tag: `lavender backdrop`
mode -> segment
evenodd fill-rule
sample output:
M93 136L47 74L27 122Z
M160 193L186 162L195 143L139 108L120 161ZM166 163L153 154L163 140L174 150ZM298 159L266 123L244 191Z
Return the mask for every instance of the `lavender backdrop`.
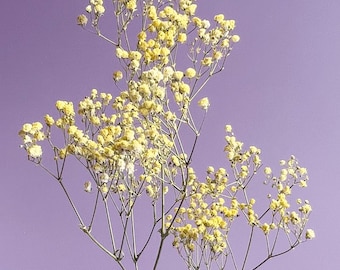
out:
M310 225L317 232L317 238L286 255L270 262L261 269L336 269L340 264L339 252L340 246L340 219L337 212L340 183L339 169L340 63L340 2L336 0L289 0L285 1L265 0L252 1L238 0L201 0L199 11L209 17L216 13L223 13L237 21L237 31L242 40L234 49L224 72L211 81L206 90L212 104L205 127L205 134L202 140L209 140L199 150L206 153L200 162L205 165L222 162L216 158L223 157L223 128L226 123L232 124L240 139L262 148L264 162L272 165L294 153L309 170L310 186L305 192L313 207ZM1 42L0 61L1 155L0 228L0 269L11 270L28 269L115 269L109 258L90 242L77 226L77 222L57 184L42 171L26 161L25 155L19 148L20 141L16 134L23 123L38 120L46 113L53 112L56 99L72 100L76 103L94 87L102 91L116 91L110 77L114 68L113 48L101 40L81 30L75 23L77 15L83 12L87 0L61 1L32 0L28 1L6 1L1 5L0 30ZM174 264L168 263L161 270L173 269Z

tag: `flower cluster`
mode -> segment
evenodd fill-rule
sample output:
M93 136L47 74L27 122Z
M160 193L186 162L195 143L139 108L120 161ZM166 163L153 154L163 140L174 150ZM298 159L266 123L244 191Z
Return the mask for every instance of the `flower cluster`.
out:
M289 199L293 188L297 186L303 188L307 186L308 179L307 170L306 168L299 166L298 162L295 156L291 156L289 160L281 160L280 163L281 168L279 177L274 176L270 167L264 169L267 179L265 182L271 185L276 192L274 199L272 194L267 195L270 200L269 208L272 214L271 221L276 221L276 225L272 223L269 227L267 223L263 223L262 228L265 234L268 234L272 228L280 227L288 233L293 233L297 239L300 239L308 221L312 208L308 200L303 203L301 199L296 200L297 209L293 210ZM311 229L307 229L305 237L307 239L311 239L313 234Z
M278 232L283 230L290 242L288 249L295 247L304 240L315 237L314 231L305 227L312 209L308 201L297 200L297 209L291 207L291 192L294 187L306 187L308 182L307 170L299 165L294 156L287 161L282 161L280 176L275 178L270 167L265 167L265 183L270 184L271 190L267 209L260 209L250 187L262 164L260 149L254 146L245 148L243 142L237 140L230 125L226 125L225 148L227 166L216 169L208 165L204 180L196 174L192 165L195 149L210 104L209 97L199 97L200 93L211 77L222 70L234 44L241 39L234 33L235 21L225 18L223 14L218 14L210 21L196 15L197 5L196 0L153 1L119 0L112 1L116 21L114 39L110 39L101 32L99 20L106 14L103 0L90 0L85 9L87 13L77 16L77 24L85 29L90 19L93 32L114 46L114 54L120 66L112 74L113 83L121 90L117 96L107 93L101 93L94 89L75 107L71 101L58 100L55 105L57 112L55 117L46 114L44 124L37 122L24 124L19 133L29 159L49 172L61 185L79 221L82 230L124 270L123 254L129 254L137 270L140 256L148 247L151 239L156 232L161 234L154 266L156 270L165 240L171 234L173 238L173 245L185 261L189 269L200 269L204 264L209 270L214 262L219 269L224 269L229 255L236 266L228 235L234 222L243 219L250 230L259 230L267 239L268 259L275 255ZM92 177L82 180L84 190L90 199L94 197L92 217L88 222L83 219L64 184L63 174L66 161L72 157L79 161ZM134 210L139 203L152 213L152 220L145 242L136 244L136 218ZM106 247L91 233L100 201L104 204L105 218L109 227L110 247ZM44 147L50 148L56 170L50 169L43 164L46 152ZM130 35L129 26L137 21L141 24L137 34ZM192 110L200 108L204 111L203 117L193 116ZM190 146L183 142L190 136L195 140ZM121 227L112 225L112 217L120 222ZM188 49L185 60L179 51ZM269 236L275 234L272 246ZM59 133L62 139L55 137Z
M286 235L289 241L287 249L291 249L301 242L315 237L314 230L305 229L312 209L307 199L303 204L301 199L297 199L297 209L292 209L289 198L294 187L305 187L308 180L307 170L299 165L295 157L291 156L289 160L280 162L282 168L279 177L274 177L271 168L265 167L264 171L266 179L265 184L272 183L271 188L276 196L268 195L269 201L268 208L256 210L256 199L248 196L251 191L249 185L262 164L260 157L261 150L254 146L250 146L247 150L243 150L243 143L237 140L229 124L225 129L227 133L225 150L233 172L229 177L226 168L215 170L211 165L207 169L207 175L204 182L200 181L195 175L189 183L187 205L174 209L174 214L167 216L167 225L174 236L173 245L186 260L188 265L192 265L194 269L198 269L203 260L204 264L208 265L222 257L230 255L232 249L227 237L233 222L243 216L252 230L257 229L263 232L266 238L269 257L275 254L277 237L281 230ZM273 231L273 240L271 244L269 236Z
M38 144L36 144L40 141L42 141L45 139L45 135L43 131L42 132L43 125L39 122L35 122L33 123L28 123L24 124L22 128L19 132L19 135L22 139L23 143L22 147L26 150L27 153L29 158L34 160L36 159L40 159L42 155L42 147ZM46 116L50 124L51 122L49 116Z

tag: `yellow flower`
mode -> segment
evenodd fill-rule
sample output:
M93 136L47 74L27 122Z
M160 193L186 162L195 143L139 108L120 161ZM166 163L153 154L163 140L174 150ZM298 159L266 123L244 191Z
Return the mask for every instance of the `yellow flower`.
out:
M298 169L299 173L302 175L308 174L307 173L307 169L303 167L299 168Z
M188 84L181 82L179 84L179 89L180 93L185 94L189 94L190 92L190 86Z
M221 23L224 19L224 14L217 14L219 15L215 15L214 20L219 23Z
M264 173L268 176L272 174L272 171L270 167L265 167L264 172Z
M192 68L188 68L185 72L185 76L190 79L194 78L196 75L196 70Z
M123 184L119 184L117 187L117 188L119 192L123 192L126 191L126 186Z
M235 20L222 20L220 23L221 27L222 27L228 31L230 31L234 29L235 27Z
M91 5L87 5L85 9L87 11L85 12L91 13L92 11L92 6Z
M215 60L216 61L221 59L223 55L222 52L218 51L214 51L213 54L213 60Z
M27 149L27 151L28 155L33 158L38 158L42 156L42 149L40 145L33 145L31 146Z
M232 131L232 126L230 125L226 125L225 127L225 131L229 133L233 132Z
M201 99L198 101L198 104L202 109L207 110L210 105L208 97L205 97Z
M300 180L299 186L303 188L306 187L307 187L307 181L305 180Z
M149 18L149 19L153 20L157 19L157 10L155 6L149 6L147 11L147 15Z
M239 42L240 40L240 36L238 35L233 35L231 38L231 40L235 43Z
M206 57L201 60L201 64L204 66L210 66L212 63L212 57Z
M229 40L228 39L224 39L221 44L221 47L226 48L228 48L230 44L229 45Z
M105 11L105 9L103 5L99 4L95 5L94 8L95 13L97 13L99 15L103 15Z
M303 213L303 214L307 214L311 212L312 210L312 209L311 205L306 203L307 204L305 204L299 208L299 211Z
M202 26L204 29L208 29L210 27L210 23L209 20L204 19L203 21L202 19Z
M81 26L85 26L86 25L88 21L87 17L83 14L82 14L78 16L77 19L77 24Z
M182 43L186 42L187 38L187 35L184 33L179 33L177 37L177 41L180 43Z
M306 232L306 236L305 234L306 238L307 239L311 239L315 238L315 234L314 230L310 229L307 229Z
M194 15L197 8L197 5L195 4L191 4L185 11L189 16L193 16Z
M137 6L136 1L137 0L129 0L126 4L126 8L130 10L135 10Z
M139 41L144 41L146 39L147 35L145 31L141 31L140 33L139 31L138 37Z
M172 75L172 76L176 81L180 81L183 77L184 75L182 71L175 71Z
M67 102L65 101L58 100L58 102L57 100L55 107L56 105L57 110L62 110Z
M104 194L106 194L109 190L108 186L105 184L107 183L103 184L100 188L101 192Z
M84 184L84 191L87 192L91 192L92 188L92 185L90 181L86 181Z
M119 47L117 47L116 50L116 55L118 58L122 58L125 59L129 57L129 53L123 49Z
M23 125L22 130L22 131L26 133L30 132L32 128L32 124L28 123L27 123Z
M118 70L119 71L115 71L113 74L113 80L116 82L122 79L123 77L123 73L122 72Z
M139 61L134 59L134 60L131 61L129 66L131 70L137 70L140 65Z
M44 118L46 125L50 127L54 124L55 121L54 120L50 115L46 114Z
M207 173L209 174L214 173L214 167L210 166L207 168Z
M269 224L265 223L261 226L261 228L265 235L266 235L270 232L270 228L271 229Z
M129 59L134 60L134 59L136 60L140 60L142 56L142 54L138 51L130 51L128 54Z

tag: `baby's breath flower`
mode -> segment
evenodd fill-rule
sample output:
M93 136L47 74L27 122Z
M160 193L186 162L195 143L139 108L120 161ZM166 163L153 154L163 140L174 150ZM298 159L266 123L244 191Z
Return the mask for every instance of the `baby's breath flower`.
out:
M189 165L193 154L185 154L181 136L186 134L179 132L179 127L185 125L195 132L201 131L190 111L192 101L211 76L224 67L224 61L230 51L229 46L240 41L240 37L231 33L235 26L235 20L226 20L223 14L214 15L214 27L208 20L194 17L197 6L195 0L157 1L118 0L114 2L114 15L117 22L111 43L122 69L113 72L112 79L116 83L126 77L126 88L115 97L111 105L112 95L94 90L79 103L78 111L74 111L73 102L58 100L55 105L59 114L55 121L48 113L44 118L45 124L38 122L24 124L19 133L29 160L39 165L44 151L37 143L48 138L48 145L57 166L64 164L67 156L73 156L84 164L93 179L84 183L83 188L85 192L91 192L93 184L103 198L105 203L113 202L114 206L119 212L118 218L128 222L121 222L122 229L126 231L131 212L138 202L137 197L146 195L150 198L158 216L163 216L160 233L172 233L174 237L173 245L184 259L191 263L202 262L202 254L210 254L204 261L207 265L218 261L218 256L227 254L227 237L232 221L239 217L251 226L260 229L266 236L274 229L287 234L294 233L298 241L315 238L315 232L310 229L306 230L305 226L312 209L308 202L297 201L296 211L290 210L289 197L296 185L307 186L307 169L299 166L294 156L286 163L281 163L281 174L274 178L270 166L264 169L266 182L271 182L275 195L268 195L269 209L261 216L256 213L256 205L262 205L263 201L247 196L248 184L261 166L260 149L252 145L243 151L243 143L234 136L231 125L225 125L226 141L225 151L230 171L223 167L216 169L212 166L207 166L205 178L200 179ZM91 18L91 25L100 36L99 18L105 11L103 0L89 0L85 9ZM142 32L137 33L137 44L131 44L128 27L135 25L132 19L143 16ZM177 61L183 53L178 50L188 48L190 67L183 71L175 69L185 66L186 61ZM208 97L202 97L196 104L206 112L210 105ZM77 16L77 24L83 27L89 22L85 14ZM63 138L54 142L53 125L60 129ZM124 257L120 249L114 251L116 262ZM172 195L164 200L168 191ZM110 201L105 200L110 191ZM76 112L80 117L79 121L75 117ZM63 170L57 170L59 177ZM189 265L196 269L198 265ZM84 231L91 228L84 227Z
M54 122L55 122L53 118L54 117L49 116L51 115L46 114L44 118L46 125L50 127L53 126Z
M129 53L123 49L119 47L117 47L116 50L116 55L118 58L122 58L125 59L129 57Z
M106 194L109 190L109 189L106 183L104 183L100 188L100 189L103 194Z
M265 167L264 172L266 175L271 175L272 173L272 171L270 167Z
M122 72L118 70L119 71L115 71L113 74L113 80L116 82L122 79L123 77L123 73Z
M190 79L194 78L196 75L196 70L192 68L188 68L185 72L185 76Z
M209 20L204 19L203 21L202 19L202 26L205 30L206 29L210 28L210 24Z
M222 52L218 51L214 51L213 54L213 60L217 61L221 59L223 56Z
M307 214L311 212L312 210L312 208L310 204L307 203L305 204L299 208L299 211L304 214Z
M130 51L128 54L129 59L134 60L140 60L142 56L142 54L138 51Z
M136 1L137 0L129 0L126 5L126 8L130 10L135 10L137 6Z
M271 229L269 224L265 223L261 226L261 228L265 235L266 235L270 232L270 228Z
M92 11L92 6L91 5L87 5L85 9L87 11L85 12L91 13Z
M177 37L177 41L180 43L185 43L187 39L187 35L184 33L179 33Z
M238 35L233 35L231 38L231 40L235 43L239 42L240 40L240 36Z
M175 71L173 74L173 78L178 81L179 81L183 78L184 74L182 71Z
M131 61L129 66L131 70L137 70L140 65L140 62L139 61L134 59L134 60Z
M232 126L230 125L226 125L225 127L225 131L229 133L233 132L232 131Z
M23 125L22 130L22 131L26 133L30 132L32 128L32 124L28 123L27 123Z
M226 48L228 48L230 46L229 39L224 39L221 44L221 47Z
M100 16L104 14L105 10L104 6L100 4L98 4L94 6L94 9L95 13L99 15Z
M212 57L206 57L201 60L201 64L204 66L210 66L212 63Z
M315 234L314 230L310 229L307 229L306 232L306 236L305 234L306 239L311 239L315 238Z
M207 168L207 173L209 174L214 173L214 167L210 166Z
M92 188L92 185L90 181L86 181L84 184L84 191L87 192L91 192Z
M301 180L300 179L299 186L303 188L307 187L307 181L305 180Z
M83 14L82 14L78 16L77 19L77 24L81 26L85 26L86 25L88 21L87 17Z
M205 97L203 98L198 101L198 105L204 110L207 110L210 105L208 97Z
M214 20L219 23L221 23L224 19L224 14L217 14L219 15L215 15Z
M33 145L31 146L27 149L27 151L28 155L33 158L40 158L42 155L42 147L39 145Z

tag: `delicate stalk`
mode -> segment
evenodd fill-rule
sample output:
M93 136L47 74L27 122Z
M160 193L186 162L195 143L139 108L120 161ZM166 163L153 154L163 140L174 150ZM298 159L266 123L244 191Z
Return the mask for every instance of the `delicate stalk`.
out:
M104 199L104 204L106 216L107 221L109 229L110 238L112 247L113 248L113 252L117 251L116 250L115 241L114 242L114 237L113 233L111 220L108 207L107 201L108 200Z
M247 261L250 250L251 245L253 237L254 227L253 225L251 228L251 231L248 243L246 252L242 266L241 270L242 268L242 270L245 269L246 261Z
M101 249L107 254L115 260L118 264L122 270L125 270L125 268L121 262L120 259L107 249L95 238L93 236L86 227L82 227L84 228L81 228L86 235Z

